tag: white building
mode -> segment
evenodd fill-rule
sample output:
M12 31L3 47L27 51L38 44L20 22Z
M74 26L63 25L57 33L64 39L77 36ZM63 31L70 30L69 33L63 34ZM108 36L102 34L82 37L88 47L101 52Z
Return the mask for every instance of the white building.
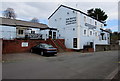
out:
M60 39L65 39L65 44L67 48L79 50L81 49L85 49L88 45L89 48L89 46L93 48L94 48L94 52L95 51L95 47L96 43L98 45L108 45L110 40L110 37L108 32L102 29L104 26L104 24L89 16L83 12L79 10L66 6L62 5L60 5L55 11L48 19L49 19L49 26L53 28L57 28L57 38Z

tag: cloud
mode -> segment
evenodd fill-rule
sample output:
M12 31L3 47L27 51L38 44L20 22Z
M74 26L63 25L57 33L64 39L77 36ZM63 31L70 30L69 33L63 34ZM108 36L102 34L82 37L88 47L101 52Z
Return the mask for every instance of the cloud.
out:
M109 18L109 19L113 20L111 19L116 19L117 17L118 11L117 13L118 7L116 2L3 2L2 5L3 5L2 10L4 10L8 7L10 7L14 8L15 12L16 11L18 19L19 18L23 18L24 16L25 20L27 18L29 19L35 16L41 18L45 18L46 20L58 6L58 5L63 4L76 8L76 4L77 4L77 8L84 12L87 12L88 9L95 8L100 8L102 9L108 14Z
M105 11L108 16L107 22L108 21L113 20L117 20L118 18L118 3L116 2L90 2L92 1L88 2L84 2L78 1L72 2L70 1L69 3L69 0L65 0L65 1L47 2L2 2L2 8L0 8L0 11L3 11L9 7L14 9L16 14L17 14L17 19L29 21L34 17L36 17L42 22L48 23L47 22L47 18L57 9L60 4L63 4L71 7L76 8L86 13L88 9L95 8L100 8ZM108 27L112 27L110 28L117 30L115 29L116 25L116 24ZM77 7L76 5L77 3Z
M109 27L113 32L116 31L118 31L118 26L116 25L117 26L113 26Z

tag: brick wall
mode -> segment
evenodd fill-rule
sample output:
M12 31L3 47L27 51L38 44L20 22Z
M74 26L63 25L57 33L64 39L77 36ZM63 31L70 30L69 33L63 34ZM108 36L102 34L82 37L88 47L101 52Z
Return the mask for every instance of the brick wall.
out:
M40 43L44 43L47 41L41 40L3 40L3 47L2 45L3 49L2 53L4 54L17 53L25 52L29 52L31 48L32 47ZM28 47L23 47L21 46L22 42L28 42Z

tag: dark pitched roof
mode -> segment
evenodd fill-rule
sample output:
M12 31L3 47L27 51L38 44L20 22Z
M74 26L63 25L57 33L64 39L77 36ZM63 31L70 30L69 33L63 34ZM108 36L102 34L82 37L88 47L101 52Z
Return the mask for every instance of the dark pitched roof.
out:
M64 5L60 5L54 12L52 15L50 15L48 19L50 19L56 12L60 7L64 7L75 11L79 12L83 14L96 20L96 19L83 12L79 10L69 7ZM98 21L98 20L97 19L97 21ZM100 21L99 20L99 22L100 22ZM102 22L101 21L101 23L102 23Z
M105 32L112 33L108 31L101 28L99 29Z
M25 27L38 28L47 28L49 27L45 24L40 23L36 23L25 21L13 19L11 19L0 17L0 20L3 22L0 22L0 25L12 26L16 27L17 26Z

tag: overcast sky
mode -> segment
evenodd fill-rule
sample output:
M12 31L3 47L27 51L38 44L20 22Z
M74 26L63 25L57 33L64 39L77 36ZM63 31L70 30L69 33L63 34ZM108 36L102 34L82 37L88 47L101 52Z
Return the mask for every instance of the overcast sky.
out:
M108 16L107 23L107 27L105 28L109 28L113 30L113 31L117 31L118 29L118 2L66 2L68 1L64 2L60 1L62 2L57 1L59 2L4 2L0 3L0 6L2 3L2 8L0 8L0 13L9 7L9 8L13 8L14 9L16 14L17 14L17 19L29 21L34 17L37 17L40 21L42 23L48 24L48 20L47 19L61 4L66 5L71 7L76 8L86 13L88 9L95 8L100 8L105 11ZM76 5L77 3L77 7ZM1 14L0 16L2 16Z

